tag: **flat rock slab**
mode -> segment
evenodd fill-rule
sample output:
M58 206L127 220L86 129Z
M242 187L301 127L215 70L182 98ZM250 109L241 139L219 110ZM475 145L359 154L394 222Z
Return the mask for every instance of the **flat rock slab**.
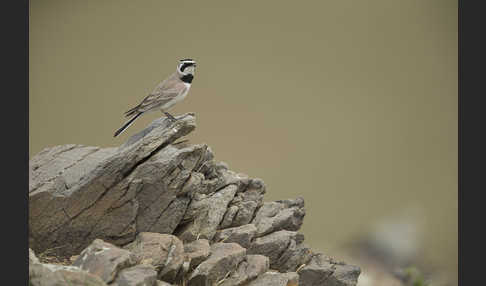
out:
M75 266L90 273L100 277L104 282L109 283L113 281L119 271L125 268L135 265L138 261L135 255L130 252L130 251L119 248L109 243L103 241L99 239L95 239L87 248L82 251L78 258L74 261L73 266Z
M228 277L231 272L236 270L237 267L246 255L246 249L235 243L216 243L211 246L211 253L207 260L203 262L193 271L188 280L188 286L210 286L214 285L226 277Z
M143 265L138 265L128 268L121 270L118 274L116 280L109 286L154 286L156 282L157 273L154 267L150 265L145 265L141 264Z

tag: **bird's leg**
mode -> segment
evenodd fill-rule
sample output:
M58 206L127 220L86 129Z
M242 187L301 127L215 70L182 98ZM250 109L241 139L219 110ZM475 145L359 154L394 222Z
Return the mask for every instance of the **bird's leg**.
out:
M167 112L163 112L167 117L168 118L172 121L177 121L177 119L169 113Z

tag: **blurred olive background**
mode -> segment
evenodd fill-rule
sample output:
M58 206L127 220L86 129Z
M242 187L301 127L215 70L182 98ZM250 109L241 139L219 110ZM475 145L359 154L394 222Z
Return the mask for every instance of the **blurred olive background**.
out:
M202 1L118 0L114 1L30 0L30 156L49 146L71 143L104 146L117 146L162 114L153 113L140 119L118 138L113 138L113 132L126 121L122 113L137 104L160 81L173 72L180 58L195 58L199 64L189 96L172 110L173 114L196 112L198 129L189 137L193 143L209 143L218 160L227 162L231 169L265 180L267 187L266 201L304 196L307 213L303 229L307 241L312 247L339 257L338 246L369 230L376 221L410 209L418 209L424 227L423 258L457 276L457 38L457 1L448 0L298 1Z

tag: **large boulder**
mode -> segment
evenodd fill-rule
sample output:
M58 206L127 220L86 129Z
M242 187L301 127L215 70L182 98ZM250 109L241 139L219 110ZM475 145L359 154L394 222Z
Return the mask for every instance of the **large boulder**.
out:
M175 200L180 188L173 190L169 183L181 173L187 167L196 168L200 165L188 166L192 162L204 162L206 146L195 146L182 150L169 145L195 128L194 115L186 114L174 122L164 119L155 120L142 136L134 135L137 140L129 140L130 143L120 147L103 149L78 145L59 146L46 149L32 158L29 165L29 230L30 246L36 251L41 252L49 248L56 248L57 255L70 256L78 253L96 238L120 245L132 241L137 233L158 228L158 232L166 231L171 232L184 213L184 206L190 199ZM166 215L161 227L158 219L168 212L172 215ZM157 200L160 195L165 197Z

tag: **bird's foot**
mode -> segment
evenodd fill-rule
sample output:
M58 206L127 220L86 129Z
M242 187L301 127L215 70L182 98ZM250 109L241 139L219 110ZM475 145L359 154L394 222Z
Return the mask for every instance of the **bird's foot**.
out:
M177 121L177 119L169 113L168 112L164 112L164 113L167 117L168 119L174 122L175 121Z

